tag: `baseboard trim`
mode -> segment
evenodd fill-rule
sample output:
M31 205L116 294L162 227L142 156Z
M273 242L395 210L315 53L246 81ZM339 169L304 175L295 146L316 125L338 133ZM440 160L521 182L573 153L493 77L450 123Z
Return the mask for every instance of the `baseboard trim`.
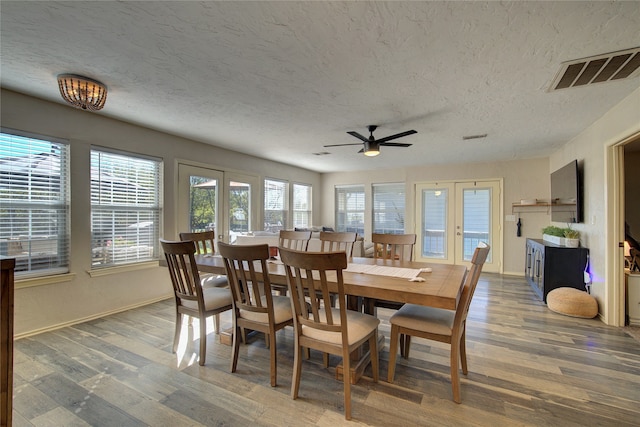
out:
M93 315L69 321L22 333L14 335L14 340L20 340L18 339L34 336L43 333L52 331L99 318L122 312L169 299L173 297L171 293L170 295L164 296L127 306Z

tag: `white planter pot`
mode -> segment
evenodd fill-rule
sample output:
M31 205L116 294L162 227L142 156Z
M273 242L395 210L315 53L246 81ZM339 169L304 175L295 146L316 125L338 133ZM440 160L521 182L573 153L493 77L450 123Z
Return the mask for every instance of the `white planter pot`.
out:
M553 243L562 246L566 245L565 244L565 238L561 237L544 234L543 235L543 240L547 242Z
M579 247L580 243L580 240L578 239L565 238L565 246L568 247L573 247L571 248Z

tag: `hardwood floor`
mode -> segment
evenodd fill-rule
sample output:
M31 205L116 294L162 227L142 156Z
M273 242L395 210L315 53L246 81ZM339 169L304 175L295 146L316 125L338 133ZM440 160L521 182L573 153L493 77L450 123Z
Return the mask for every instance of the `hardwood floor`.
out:
M387 369L389 326L387 319L392 312L380 308L381 329L388 341L380 357L380 383L372 383L369 371L352 390L353 422L344 421L342 385L334 379L336 358L327 371L322 366L322 355L312 352L311 360L303 362L299 400L290 399L293 335L290 327L278 333L278 387L271 388L269 376L269 353L262 335L251 335L248 345L242 345L237 373L230 374L231 347L220 344L211 323L208 327L207 364L201 368L197 362L198 324L185 328L178 355L171 353L174 319L173 299L74 326L16 341L14 360L14 426L183 426L242 425L335 426L349 423L370 425L501 426L584 426L589 425L620 426L640 424L640 344L621 328L608 327L596 319L576 319L553 313L537 300L523 278L483 273L472 303L467 329L468 376L461 376L462 405L453 403L449 378L448 346L415 338L412 342L410 360L399 358L394 385L384 381ZM231 326L229 312L221 317L223 328Z

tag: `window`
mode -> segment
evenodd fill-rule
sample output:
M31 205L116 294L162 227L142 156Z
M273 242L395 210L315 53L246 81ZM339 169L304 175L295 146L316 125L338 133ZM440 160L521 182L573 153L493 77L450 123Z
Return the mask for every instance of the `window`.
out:
M293 184L293 228L298 227L307 228L311 227L312 221L312 188L310 185L298 184Z
M372 188L373 198L373 233L396 234L403 234L405 229L405 183L386 183L384 184L373 184Z
M160 189L162 165L158 160L96 150L91 150L91 220L93 269L156 259L159 255L159 235L161 207Z
M288 217L288 205L289 185L287 182L265 179L264 186L264 230L276 232L283 229L287 229Z
M69 215L70 207L69 184L69 148L68 144L3 129L0 135L0 255L16 258L16 277L26 277L65 273L69 271Z
M336 187L335 191L336 201L335 205L336 207L335 217L336 231L341 231L356 232L360 235L364 235L365 194L363 185L356 185L354 186L344 186Z

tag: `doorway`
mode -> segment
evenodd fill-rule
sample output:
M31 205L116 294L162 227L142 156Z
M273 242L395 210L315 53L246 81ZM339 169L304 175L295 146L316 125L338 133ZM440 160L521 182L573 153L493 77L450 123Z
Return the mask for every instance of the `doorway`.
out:
M204 167L185 164L178 164L178 226L180 231L185 230L190 232L215 231L216 241L234 243L237 235L251 230L256 223L258 205L257 200L259 193L259 180L256 176L223 171Z
M486 242L492 249L484 266L484 272L501 272L500 256L501 236L500 210L501 190L501 180L473 181L439 182L420 183L416 185L416 220L417 240L416 261L465 265L469 266L473 253L479 242Z

